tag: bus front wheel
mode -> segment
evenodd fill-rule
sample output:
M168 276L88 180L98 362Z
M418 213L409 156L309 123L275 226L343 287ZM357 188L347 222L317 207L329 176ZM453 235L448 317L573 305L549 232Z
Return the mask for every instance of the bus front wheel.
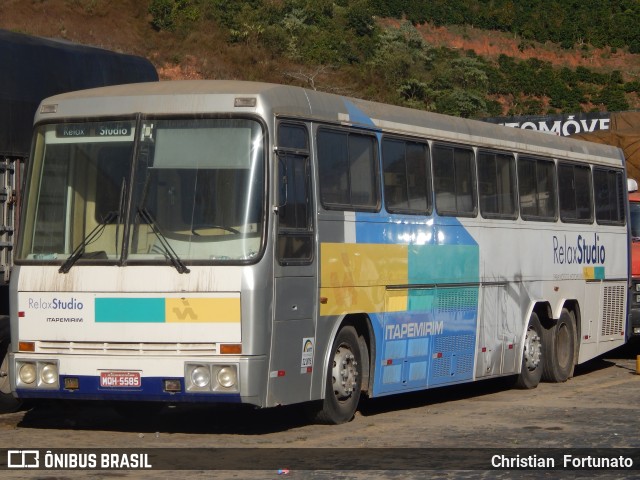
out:
M532 389L536 387L540 381L543 369L543 328L536 313L533 311L529 321L525 337L521 370L516 382L516 387L524 389Z
M325 390L325 397L322 403L322 408L316 413L316 421L328 424L338 424L348 422L353 418L359 402L362 385L362 358L356 330L351 326L346 326L340 330L334 341L327 371Z

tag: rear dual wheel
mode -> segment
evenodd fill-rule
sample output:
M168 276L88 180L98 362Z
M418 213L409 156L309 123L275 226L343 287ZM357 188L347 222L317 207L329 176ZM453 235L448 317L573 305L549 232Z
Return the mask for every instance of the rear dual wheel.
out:
M562 310L559 320L550 328L543 331L544 365L542 379L546 381L558 383L563 382L572 377L575 365L576 327L574 314L566 308Z
M543 328L536 313L532 312L527 329L523 354L521 371L515 384L520 388L529 389L535 388L541 379L551 382L564 382L573 376L576 357L576 323L574 314L565 308L557 322L548 329Z

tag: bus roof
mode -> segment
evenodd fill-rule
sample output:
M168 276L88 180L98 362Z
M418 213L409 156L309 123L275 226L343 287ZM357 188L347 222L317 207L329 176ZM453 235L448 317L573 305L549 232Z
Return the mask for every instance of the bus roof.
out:
M4 73L0 77L0 110L3 114L0 118L0 155L17 156L27 156L30 148L31 136L34 115L41 100L45 98L59 93L107 85L136 82L158 81L157 71L149 61L141 57L122 54L98 48L80 45L65 41L49 39L0 30L0 67Z
M620 167L624 165L624 156L619 148L542 133L510 128L477 121L320 92L292 86L253 82L214 80L187 80L113 86L69 93L46 99L42 104L57 104L55 113L36 113L36 122L58 118L65 119L130 115L140 113L152 115L233 113L256 114L268 120L274 116L309 119L316 121L365 127L403 134L523 152L567 158L595 161L599 158L605 163ZM255 99L254 103L246 103L243 99Z

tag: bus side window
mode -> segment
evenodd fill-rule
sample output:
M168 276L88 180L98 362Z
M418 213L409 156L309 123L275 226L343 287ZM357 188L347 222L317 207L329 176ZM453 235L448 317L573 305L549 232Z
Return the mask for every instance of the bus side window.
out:
M474 156L472 149L436 144L433 148L433 171L436 208L438 214L452 216L475 216L477 211L476 198L476 186Z
M317 142L321 201L324 207L343 210L378 211L377 146L375 137L345 130L322 128L317 132Z
M517 165L518 185L520 208L522 218L526 220L547 221L555 221L557 217L555 165L553 161L523 156L519 156Z
M515 173L515 157L511 154L499 153L484 151L479 151L478 158L478 177L480 204L480 212L485 217L492 218L515 219L517 215L516 202Z
M279 261L282 265L311 263L313 255L313 236L311 198L311 179L308 149L308 137L306 128L302 125L282 123L279 128L278 135L278 166L279 190L277 256Z
M619 171L594 168L593 173L595 197L596 219L599 224L624 224L625 220L624 190L625 186L623 179L623 173Z
M558 177L560 188L559 202L560 208L560 214L562 222L579 223L591 223L593 219L593 209L591 179L591 171L588 166L571 164L560 163L558 167Z
M386 210L392 213L431 214L431 182L429 172L429 151L426 144L396 139L384 138L382 145L384 176L384 187Z

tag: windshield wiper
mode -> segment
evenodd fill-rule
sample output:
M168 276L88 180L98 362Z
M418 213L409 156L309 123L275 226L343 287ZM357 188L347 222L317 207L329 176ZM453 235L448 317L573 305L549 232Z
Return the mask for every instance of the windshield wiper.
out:
M158 228L154 219L147 209L138 207L138 212L140 215L150 227L160 243L165 252L166 255L170 260L172 264L180 274L185 273L190 273L189 268L185 265L171 246L164 235Z
M108 213L101 223L95 227L92 231L88 233L59 269L59 273L68 273L71 268L76 262L80 258L84 255L86 246L98 239L108 224L110 223L119 216L117 212L112 211Z

